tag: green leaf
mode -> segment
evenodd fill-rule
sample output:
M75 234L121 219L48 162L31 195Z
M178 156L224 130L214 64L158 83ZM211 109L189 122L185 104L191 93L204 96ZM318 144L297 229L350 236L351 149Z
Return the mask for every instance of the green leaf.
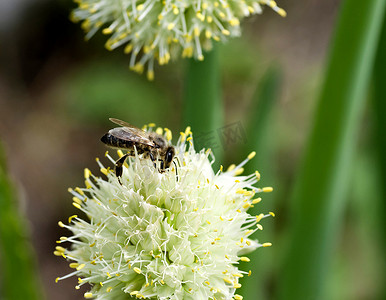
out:
M325 284L336 240L338 236L346 194L347 186L351 171L352 153L356 143L356 136L362 109L365 102L368 83L371 73L385 6L385 0L371 0L365 1L345 0L341 9L324 82L318 104L313 125L293 197L292 205L289 244L280 276L279 299L324 299Z
M386 183L386 141L385 137L386 127L386 120L385 116L386 112L386 87L385 85L386 71L386 10L385 9L383 24L380 41L379 41L373 76L374 86L373 100L374 108L375 130L375 145L378 153L378 165L380 177L381 199L384 199L380 203L380 207L378 215L380 223L382 243L383 244L382 251L386 252ZM381 264L383 264L383 275L386 275L386 257L383 257ZM386 297L386 286L383 285L383 294L381 298Z
M245 174L249 174L257 170L261 173L261 180L258 185L262 186L266 185L276 187L273 178L272 171L273 151L272 146L273 126L271 126L272 112L279 98L281 83L282 85L282 72L276 67L270 67L258 83L253 99L249 116L250 117L247 131L248 141L246 145L246 153L255 150L257 154L254 159L247 164ZM264 295L267 291L266 286L269 273L273 271L268 268L272 266L273 254L273 248L261 248L249 254L251 263L240 263L240 270L252 270L252 276L248 277L244 277L241 281L242 287L239 293L246 299L263 299ZM267 219L263 222L264 230L254 233L251 239L257 239L261 242L265 242L272 241L274 221ZM261 213L267 213L273 210L272 195L264 194L262 202L247 211L252 215L257 215Z
M1 291L0 298L9 300L30 299L43 299L40 284L35 266L35 257L29 240L27 226L25 221L18 211L14 189L8 177L5 161L5 155L0 143L0 260L2 268L1 281Z

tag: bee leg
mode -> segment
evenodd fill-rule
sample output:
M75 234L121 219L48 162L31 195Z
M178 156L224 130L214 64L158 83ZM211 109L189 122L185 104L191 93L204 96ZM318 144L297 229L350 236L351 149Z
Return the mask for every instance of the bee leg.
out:
M122 185L121 181L121 177L123 172L123 167L122 167L126 159L129 155L130 154L125 154L115 162L115 173L117 177L120 184Z
M177 169L177 165L175 161L173 159L173 164L175 165L176 179L177 183L179 180L179 178Z
M156 165L154 156L150 151L149 156L153 163L155 168L157 168L157 165Z

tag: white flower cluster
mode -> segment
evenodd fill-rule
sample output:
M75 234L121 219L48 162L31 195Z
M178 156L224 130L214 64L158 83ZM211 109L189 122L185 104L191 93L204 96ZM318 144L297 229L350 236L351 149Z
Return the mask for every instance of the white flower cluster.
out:
M260 178L259 172L246 176L240 176L244 165L255 155L254 151L238 166L232 166L224 173L221 167L217 173L213 173L212 164L214 158L209 150L194 151L192 135L189 128L181 134L176 147L177 173L174 167L163 173L157 172L151 161L138 156L131 158L124 168L121 186L113 171L106 167L97 159L103 177L93 175L87 168L85 172L85 188L69 189L73 196L73 205L84 213L89 220L84 220L76 215L70 217L67 225L59 221L60 226L69 229L74 235L69 237L61 237L58 243L71 243L72 247L68 249L58 245L54 253L71 261L70 266L75 271L62 277L58 277L56 281L73 276L78 276L77 289L88 282L93 288L84 294L85 298L108 299L127 299L133 297L144 299L179 299L183 300L232 299L240 300L242 296L235 294L237 288L241 287L240 278L251 273L237 269L240 261L249 261L245 254L259 247L271 246L270 242L261 244L248 237L257 230L262 230L260 219L274 214L252 216L246 211L262 200L254 195L261 192L271 192L272 188L257 188L253 186ZM164 136L171 138L170 130ZM113 158L105 154L114 163Z
M210 50L212 46L212 41L224 40L228 37L240 36L240 22L243 18L253 14L261 14L263 5L268 5L280 15L285 16L285 11L277 6L276 2L272 0L238 0L232 1L222 0L93 0L75 0L79 5L72 13L71 18L74 22L82 21L82 28L87 32L86 39L91 38L100 28L104 34L111 35L106 44L107 49L112 50L125 44L124 53L131 54L130 67L137 72L142 73L147 63L147 76L150 81L154 78L154 59L161 65L168 63L171 57L183 56L181 57L194 57L199 60L204 60L203 50Z

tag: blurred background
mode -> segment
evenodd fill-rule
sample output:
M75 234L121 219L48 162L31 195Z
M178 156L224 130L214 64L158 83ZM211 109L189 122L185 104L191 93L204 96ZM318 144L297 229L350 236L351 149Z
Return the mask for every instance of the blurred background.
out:
M186 125L183 119L183 95L186 60L178 60L156 69L154 82L128 70L128 57L120 49L110 52L104 48L105 36L98 34L86 43L80 25L69 22L69 13L75 6L71 1L25 0L1 0L0 5L0 137L6 154L10 176L17 189L21 216L25 216L37 261L37 273L47 299L83 299L83 292L74 289L78 279L72 278L55 283L55 278L71 272L66 261L53 255L56 240L68 233L56 223L76 213L66 188L83 185L83 170L86 166L98 174L95 157L104 158L105 148L99 138L114 125L108 121L109 117L120 118L140 127L149 122L172 129L176 136ZM242 37L230 40L219 48L222 89L224 104L224 127L238 125L244 137L226 144L220 139L217 145L224 153L223 166L240 162L253 150L258 151L255 165L262 175L261 186L274 186L274 193L263 195L262 211L275 211L277 217L266 219L263 224L265 229L257 238L274 243L272 248L258 250L257 259L249 264L259 264L259 293L255 299L271 299L281 277L282 272L280 263L286 243L290 201L296 175L310 129L324 70L332 33L341 1L333 0L313 1L278 1L288 14L286 18L281 18L267 7L262 15L245 19ZM368 101L361 118L350 179L349 190L339 230L337 245L327 283L327 299L381 299L380 293L384 280L384 270L379 263L379 257L384 255L378 213L382 197L381 189L384 184L379 174L372 102ZM272 104L266 111L264 131L253 127L255 115L251 111L259 100L258 87L273 76L275 80ZM255 131L261 132L256 149L250 147L256 146ZM220 131L214 131L216 138Z

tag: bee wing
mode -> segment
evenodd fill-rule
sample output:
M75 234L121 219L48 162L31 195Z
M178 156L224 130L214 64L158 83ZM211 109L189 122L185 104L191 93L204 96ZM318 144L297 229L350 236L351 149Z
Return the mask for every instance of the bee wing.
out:
M154 142L149 139L145 132L137 128L123 127L119 127L110 130L109 133L115 137L124 140L132 141L132 142L150 146L153 147L155 146Z
M124 121L114 118L109 118L110 121L114 123L123 127L134 128L141 130L141 129L138 128Z

